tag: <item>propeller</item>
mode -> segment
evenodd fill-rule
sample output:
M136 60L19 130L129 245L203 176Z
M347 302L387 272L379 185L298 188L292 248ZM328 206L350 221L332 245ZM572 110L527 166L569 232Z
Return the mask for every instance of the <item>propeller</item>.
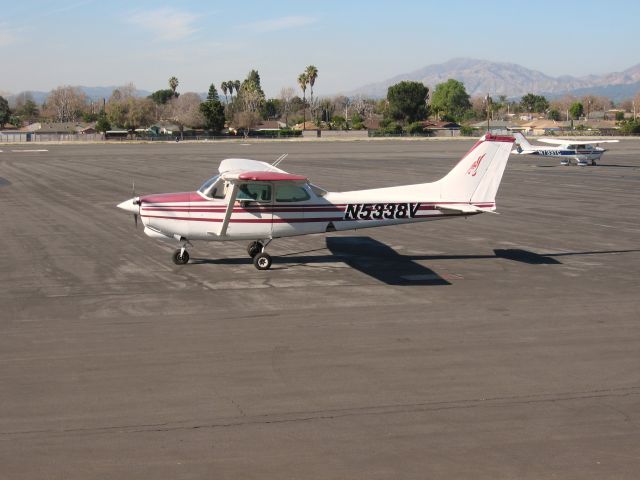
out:
M136 196L135 191L135 180L132 180L132 203L139 206L140 205L140 201L139 197ZM137 230L138 226L138 213L133 212L133 215L135 227Z

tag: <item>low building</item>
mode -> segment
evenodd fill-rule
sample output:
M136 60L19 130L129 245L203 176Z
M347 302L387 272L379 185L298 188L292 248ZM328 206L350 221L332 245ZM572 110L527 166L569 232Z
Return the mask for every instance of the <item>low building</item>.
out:
M440 120L436 121L426 120L427 121L420 122L425 132L431 133L434 136L442 137L445 136L447 137L452 136L459 136L461 127L458 123L450 121L442 121Z
M149 127L149 131L156 135L173 135L180 134L181 130L180 131L180 126L170 122L159 122ZM185 131L187 130L185 127Z
M571 129L570 122L566 122L543 119L536 119L521 125L523 133L531 135L546 135L560 132Z
M37 122L26 126L19 130L26 132L34 132L40 134L83 134L96 133L95 127L95 123L67 122Z
M488 128L491 133L498 134L508 134L511 132L520 130L522 127L518 124L510 120L489 120L489 126ZM487 121L483 120L469 125L475 130L486 132L487 130Z
M257 131L272 131L276 132L282 129L288 128L287 125L283 122L276 120L264 120L257 124L252 130Z

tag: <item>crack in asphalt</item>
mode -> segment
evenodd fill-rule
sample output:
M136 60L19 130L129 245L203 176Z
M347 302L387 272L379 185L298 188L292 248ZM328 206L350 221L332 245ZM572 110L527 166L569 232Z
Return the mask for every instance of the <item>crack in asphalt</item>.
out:
M210 423L185 424L189 421L95 427L85 427L55 430L51 429L0 432L0 437L5 439L16 436L46 434L106 434L115 432L122 433L136 433L165 432L169 431L228 428L255 425L263 425L332 420L342 418L351 417L400 414L476 408L493 408L506 406L525 405L562 402L577 400L585 400L628 397L640 395L640 386L577 392L564 392L552 394L538 394L518 396L508 396L432 402L358 407L312 411L288 412L249 416L241 410L242 417L233 417ZM604 406L612 408L609 404Z

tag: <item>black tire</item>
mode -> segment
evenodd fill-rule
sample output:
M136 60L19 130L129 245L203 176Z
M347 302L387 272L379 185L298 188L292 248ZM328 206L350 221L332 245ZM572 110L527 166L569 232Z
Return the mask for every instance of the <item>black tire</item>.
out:
M188 263L189 259L190 258L188 253L185 249L181 256L181 249L176 249L178 250L175 250L172 256L172 260L174 264L179 265L184 265Z
M271 267L272 263L272 259L270 255L265 252L260 252L262 253L257 254L253 259L254 266L259 270L267 270Z
M251 258L254 258L258 253L262 252L263 248L263 244L262 243L257 241L254 241L249 244L247 248L247 252Z
M595 166L597 165L596 160L592 160L591 164L593 165L591 166Z

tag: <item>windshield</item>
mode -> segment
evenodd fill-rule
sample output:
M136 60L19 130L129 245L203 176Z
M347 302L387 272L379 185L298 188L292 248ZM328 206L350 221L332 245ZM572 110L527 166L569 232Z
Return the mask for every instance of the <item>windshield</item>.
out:
M224 198L224 189L219 174L207 180L200 188L198 192L208 197L215 198Z
M203 194L207 194L207 192L211 187L211 186L215 184L219 178L219 174L207 180L197 191Z

